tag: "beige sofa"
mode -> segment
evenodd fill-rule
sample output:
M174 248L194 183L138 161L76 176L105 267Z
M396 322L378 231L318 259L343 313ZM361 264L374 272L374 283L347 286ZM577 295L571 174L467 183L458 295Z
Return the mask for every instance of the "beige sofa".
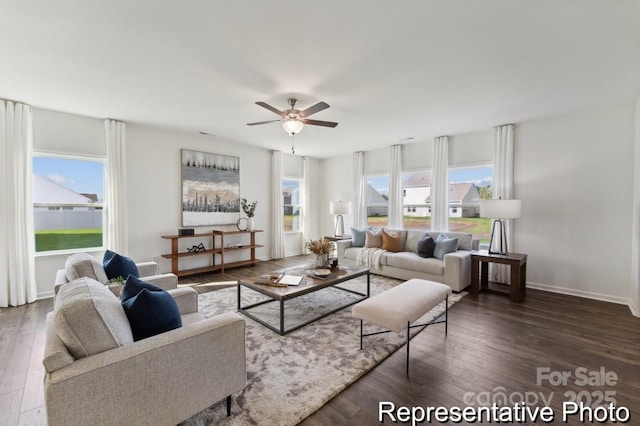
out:
M246 384L245 322L237 313L227 313L206 319L198 312L198 294L191 288L182 288L169 291L176 301L181 312L183 327L133 342L127 318L118 298L103 285L89 278L80 278L62 287L56 297L54 311L47 315L46 326L44 396L49 426L62 425L174 425L227 397L227 408L231 402L230 395L244 388Z
M473 238L472 234L459 232L446 232L446 236L458 238L458 251L444 255L443 260L432 258L422 258L416 253L418 241L427 233L431 235L435 241L441 232L408 229L402 230L404 237L404 251L395 253L385 251L380 257L379 264L368 265L372 273L399 279L407 280L413 278L417 278L434 281L446 284L454 291L461 291L471 284L471 261L470 257L472 250L479 250L479 240ZM351 246L352 240L336 241L339 264L355 266L364 264L358 262L358 255L361 248Z

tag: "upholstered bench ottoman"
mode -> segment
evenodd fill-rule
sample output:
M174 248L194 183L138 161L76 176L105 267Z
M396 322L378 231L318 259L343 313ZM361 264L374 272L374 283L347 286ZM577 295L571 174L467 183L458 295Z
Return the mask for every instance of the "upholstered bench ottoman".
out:
M447 332L448 296L453 292L449 286L435 282L421 279L411 279L391 289L367 299L354 305L352 309L353 316L360 319L360 349L362 349L363 337L394 331L399 332L406 328L406 370L409 375L409 352L410 328L419 327L426 327L432 324L445 322L445 336ZM445 300L445 319L424 324L410 325L426 313ZM389 330L363 334L363 321L367 321Z

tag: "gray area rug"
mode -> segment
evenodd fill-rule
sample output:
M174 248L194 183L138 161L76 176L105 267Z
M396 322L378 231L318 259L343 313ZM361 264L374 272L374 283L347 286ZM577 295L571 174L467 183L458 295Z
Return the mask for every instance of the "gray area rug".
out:
M226 417L226 402L221 401L185 421L182 425L245 425L249 424L266 425L295 425L307 417L348 386L406 343L405 333L388 333L364 338L363 350L359 350L359 321L351 316L350 306L282 337L245 316L248 382L244 390L232 396L232 416ZM285 327L301 322L319 313L327 312L351 299L360 297L344 291L329 288L285 302ZM199 295L199 309L207 318L220 313L237 310L237 288L227 288ZM278 319L278 303L268 303L251 311L276 327ZM371 295L375 295L402 282L394 279L371 275ZM363 292L366 288L366 277L361 277L339 285ZM243 287L243 306L266 297ZM444 312L444 302L423 317L417 323L433 320ZM460 300L467 293L463 292L449 297L449 307ZM365 323L365 332L380 331L378 327ZM413 336L419 332L419 327L411 330Z

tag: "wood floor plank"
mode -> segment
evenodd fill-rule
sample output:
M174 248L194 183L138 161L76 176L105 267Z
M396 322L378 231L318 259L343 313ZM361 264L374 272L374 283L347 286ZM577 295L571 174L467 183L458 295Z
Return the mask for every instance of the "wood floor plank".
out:
M410 377L405 375L405 347L401 348L302 422L306 426L333 424L366 425L378 424L377 412L380 401L389 401L399 406L465 406L465 400L502 387L512 392L542 393L546 397L553 394L551 406L558 413L566 391L613 390L618 403L630 408L634 420L640 419L637 403L640 392L640 319L633 317L626 306L529 289L524 303L512 303L508 298L490 294L482 294L478 297L466 296L450 310L448 336L444 336L442 324L428 327L411 340ZM0 310L0 424L14 425L18 424L35 425L46 424L42 390L45 314L53 308L51 298L25 306ZM562 386L554 386L546 382L537 385L537 367L548 367L552 370L575 372L580 366L594 372L602 367L619 375L616 386L588 387L576 385L573 380ZM261 262L255 266L227 270L224 274L214 273L180 278L180 284L199 284L211 282L232 281L311 261L311 257L293 257L282 260ZM197 291L208 291L216 286L203 286Z

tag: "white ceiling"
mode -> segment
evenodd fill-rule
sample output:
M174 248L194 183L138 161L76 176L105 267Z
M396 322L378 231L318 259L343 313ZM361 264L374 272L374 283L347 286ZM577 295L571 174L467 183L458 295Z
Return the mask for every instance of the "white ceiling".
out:
M298 97L301 110L321 100L332 106L310 118L340 122L336 129L308 126L295 138L296 154L324 157L387 146L411 137L416 141L486 129L499 124L529 120L635 100L640 94L640 0L323 0L313 1L201 0L177 1L134 0L102 1L72 0L0 0L0 98L17 100L38 107L196 133L206 131L222 139L288 151L291 140L278 123L248 128L245 123L279 118L253 103L260 100L285 110L288 96Z

